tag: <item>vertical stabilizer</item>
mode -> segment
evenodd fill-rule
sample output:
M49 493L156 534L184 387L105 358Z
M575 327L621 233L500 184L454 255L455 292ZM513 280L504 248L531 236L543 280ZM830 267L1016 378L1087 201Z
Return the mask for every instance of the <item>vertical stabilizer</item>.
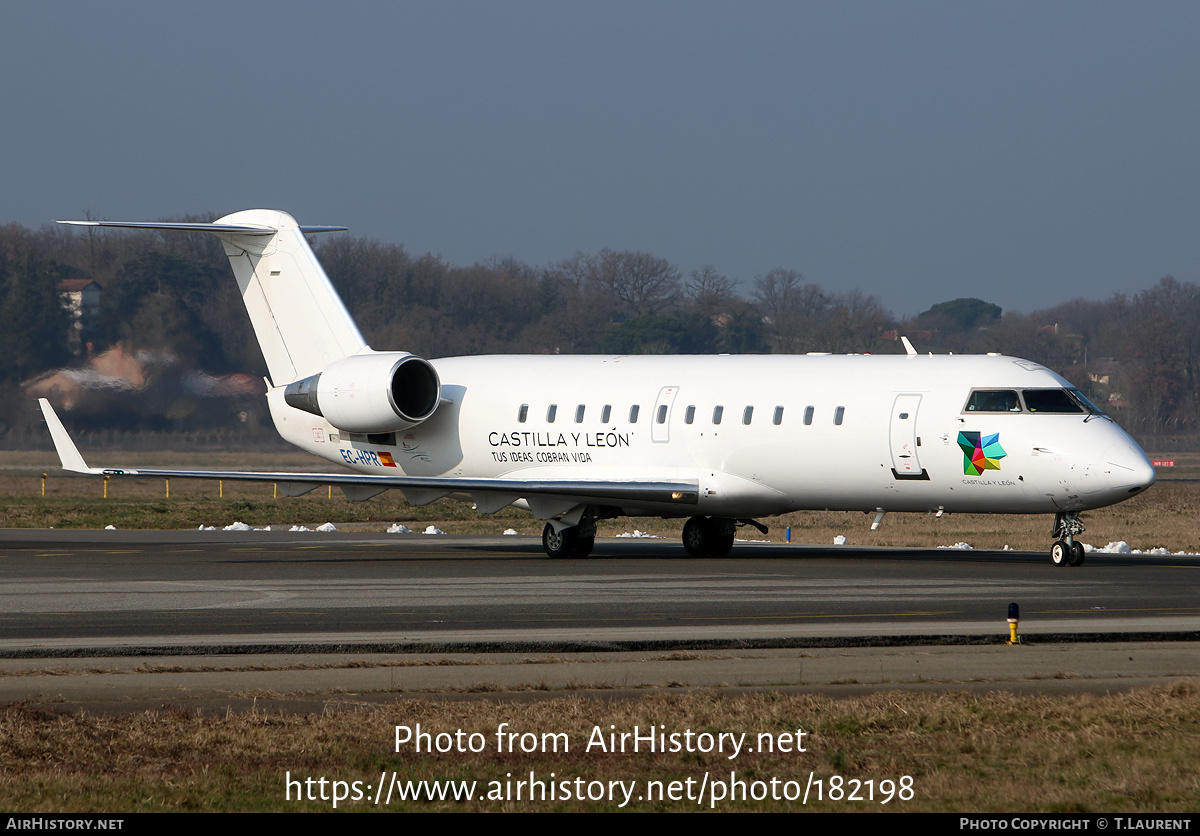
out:
M333 362L363 350L367 344L315 256L296 221L286 213L270 210L245 210L219 219L212 226L263 226L275 229L274 235L243 234L236 231L212 230L223 242L274 385L279 386L321 372Z
M334 231L342 227L300 227L291 216L278 210L243 210L210 223L86 221L59 221L64 224L92 227L110 227L211 233L223 241L274 386L281 386L318 373L336 361L369 348L304 237L305 232Z

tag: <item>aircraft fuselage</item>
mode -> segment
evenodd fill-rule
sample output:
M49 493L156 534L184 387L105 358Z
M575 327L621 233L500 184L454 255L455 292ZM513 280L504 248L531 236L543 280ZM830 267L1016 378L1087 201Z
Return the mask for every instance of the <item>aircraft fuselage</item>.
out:
M1065 390L1071 384L1038 364L1003 356L919 356L883 355L723 356L494 356L449 358L432 361L442 381L442 402L429 420L403 431L372 436L341 432L318 416L287 407L276 389L269 397L276 423L289 441L309 452L367 474L556 480L681 480L698 484L695 506L621 503L622 513L679 516L757 517L803 509L1028 513L1078 512L1123 500L1154 482L1154 468L1134 441L1109 418L1081 410L1065 413L1032 411L1018 400L1015 411L967 409L971 392Z

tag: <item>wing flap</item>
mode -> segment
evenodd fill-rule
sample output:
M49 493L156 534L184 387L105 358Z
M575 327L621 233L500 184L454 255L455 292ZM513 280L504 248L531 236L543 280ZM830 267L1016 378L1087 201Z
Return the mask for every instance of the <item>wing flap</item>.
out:
M341 485L339 488L347 500L355 502L365 501L379 494L384 492L387 488L377 488L373 486L345 485Z
M390 489L401 489L412 504L424 504L452 493L469 494L477 499L488 497L480 506L502 508L520 497L536 503L545 510L579 504L614 504L625 502L688 505L698 504L699 483L684 481L549 480L494 478L421 477L335 473L176 470L114 467L100 468L88 466L48 401L38 399L64 470L95 475L143 477L165 477L239 481L278 482L287 496L298 496L323 485L338 486L354 497L366 498Z
M652 481L523 480L500 478L422 477L362 475L358 474L238 471L214 471L117 468L89 468L78 472L115 476L192 478L289 483L291 491L306 483L316 487L321 485L374 487L378 490L429 491L437 494L434 499L453 493L474 494L478 492L498 492L516 497L551 496L590 500L632 500L657 503L696 504L698 500L698 486L697 482Z

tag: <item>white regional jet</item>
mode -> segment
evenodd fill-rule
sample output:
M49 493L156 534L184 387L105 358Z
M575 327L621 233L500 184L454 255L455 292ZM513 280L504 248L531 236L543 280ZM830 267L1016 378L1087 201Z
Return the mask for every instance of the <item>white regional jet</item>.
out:
M754 519L807 508L874 512L876 526L888 511L1054 514L1052 560L1062 566L1083 561L1079 512L1116 503L1142 492L1155 481L1155 469L1137 444L1066 380L1036 363L1003 356L919 356L905 339L906 356L481 356L426 360L408 353L377 351L368 346L310 248L304 234L342 228L304 227L283 211L247 210L208 224L71 221L78 225L209 232L223 241L269 371L267 402L280 435L308 452L358 471L353 474L184 471L88 467L48 402L40 401L64 468L81 473L277 481L286 495L301 495L321 485L337 485L352 500L364 500L393 487L418 506L446 496L472 500L486 514L516 504L546 522L542 543L549 557L586 556L593 548L597 521L627 514L684 518L683 543L690 556L723 556L730 551L738 524L767 529Z

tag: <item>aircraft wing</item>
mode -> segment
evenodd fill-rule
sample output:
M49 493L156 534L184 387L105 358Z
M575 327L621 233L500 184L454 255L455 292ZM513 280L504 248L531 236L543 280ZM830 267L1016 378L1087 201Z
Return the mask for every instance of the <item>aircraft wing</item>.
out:
M276 482L282 486L286 496L302 495L322 485L336 485L352 500L367 499L389 489L401 489L413 504L424 504L453 493L472 495L485 513L498 510L520 497L534 503L541 499L565 500L573 504L581 502L617 503L622 502L694 505L698 502L699 487L697 482L677 481L528 480L499 478L420 477L339 473L319 473L175 470L115 467L97 468L88 466L48 400L41 398L39 402L64 470L91 475L165 477Z

